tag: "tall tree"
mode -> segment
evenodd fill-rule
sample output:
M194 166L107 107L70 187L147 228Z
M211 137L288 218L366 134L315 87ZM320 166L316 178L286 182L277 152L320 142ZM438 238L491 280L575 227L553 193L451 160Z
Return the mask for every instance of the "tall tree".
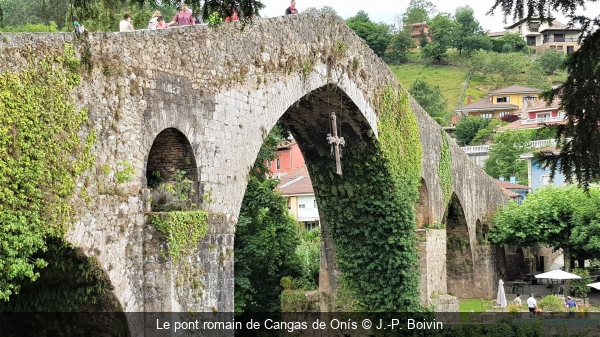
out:
M563 254L565 271L570 271L572 258L589 258L600 253L598 241L593 235L598 235L598 207L600 203L600 191L597 187L590 189L590 196L586 195L583 189L571 185L564 187L549 186L528 195L521 205L514 203L501 207L494 216L493 221L494 225L491 229L488 237L492 243L519 246L531 246L539 244L551 247L557 250L562 248ZM566 282L565 293L569 294L568 282Z
M553 177L558 170L568 178L576 177L579 185L588 188L591 183L600 181L600 121L600 88L597 84L600 78L600 20L600 15L593 18L582 15L576 15L575 10L587 2L583 0L548 0L541 2L534 0L497 0L489 12L499 9L505 17L511 16L516 19L538 17L544 20L548 19L548 8L565 13L570 19L570 24L578 24L582 26L581 47L568 58L566 65L568 76L564 84L546 94L544 98L550 102L556 97L560 98L567 117L567 125L556 127L556 138L561 152L557 155L547 155L539 158L540 162L551 169Z
M539 59L539 63L545 74L549 75L553 75L563 64L565 58L565 54L563 52L554 50L548 50L541 54Z
M459 55L461 55L463 49L465 49L468 38L474 35L480 35L484 33L478 21L475 19L473 9L467 5L462 7L458 7L454 16L455 20L456 29L454 31L454 35L453 39L454 47L459 51Z
M431 20L430 27L430 36L432 40L438 42L442 46L446 47L446 48L451 46L454 33L456 26L454 21L451 15L447 13L439 13Z
M367 13L361 10L354 16L346 20L346 24L360 37L361 37L378 56L383 57L384 54L390 42L391 37L390 33L390 26L383 23L376 24L370 20Z
M390 43L387 49L385 54L386 58L386 62L395 63L399 63L407 61L407 54L412 47L413 49L416 45L410 34L407 30L400 30L391 35Z
M310 7L306 8L303 12L312 13L322 13L329 14L338 15L338 14L335 9L329 6L324 6L319 9L318 9L315 7Z
M456 126L456 129L454 134L460 146L469 145L474 138L480 130L488 126L491 120L489 119L478 117L473 117L469 116L460 120Z
M428 22L431 17L437 13L437 10L435 6L432 2L425 0L411 0L405 12L402 16L402 23L405 27L412 24L417 23Z
M446 59L448 56L446 53L447 47L435 41L432 41L425 46L422 50L422 57L426 59L430 59L433 61L437 61L438 64L441 64L442 60Z
M534 132L526 131L504 131L506 132L496 133L493 139L493 144L489 153L489 157L484 164L484 171L496 179L501 175L507 177L514 174L518 183L524 185L528 185L527 161L520 159L520 155L533 149L527 146L536 134Z
M417 78L412 84L409 90L409 92L412 96L425 110L433 118L440 124L445 124L444 118L447 101L444 97L439 86L428 83L425 78Z

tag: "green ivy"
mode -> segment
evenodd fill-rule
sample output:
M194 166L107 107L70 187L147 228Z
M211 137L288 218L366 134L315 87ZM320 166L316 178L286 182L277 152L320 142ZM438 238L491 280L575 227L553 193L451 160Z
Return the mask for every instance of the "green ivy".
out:
M157 230L166 235L169 246L168 254L174 262L178 262L181 258L191 254L191 253L197 246L199 241L203 239L208 230L208 225L207 221L208 213L200 209L195 211L180 211L151 214L151 220Z
M387 86L380 95L378 126L379 138L360 142L348 140L343 150L343 176L335 175L335 164L333 160L323 160L315 154L309 154L307 162L320 209L328 223L330 235L336 247L337 262L347 288L356 300L355 309L371 312L380 311L392 312L420 310L418 286L419 278L416 244L414 203L417 201L421 170L422 152L417 121L410 108L408 94Z
M40 276L39 269L46 267L49 261L34 254L48 250L47 241L51 238L63 238L74 217L75 211L71 200L76 190L75 182L77 177L94 163L91 149L97 138L97 134L93 132L83 139L79 133L89 117L86 109L76 111L70 91L81 82L78 72L79 62L71 45L65 44L62 52L49 52L41 59L30 58L27 67L18 73L6 72L0 74L0 225L0 299L8 300L11 295L18 293L21 280L35 281Z
M451 162L451 154L447 138L445 131L442 130L442 145L440 149L440 159L438 167L438 174L442 190L444 206L448 204L452 195L452 190L453 180Z

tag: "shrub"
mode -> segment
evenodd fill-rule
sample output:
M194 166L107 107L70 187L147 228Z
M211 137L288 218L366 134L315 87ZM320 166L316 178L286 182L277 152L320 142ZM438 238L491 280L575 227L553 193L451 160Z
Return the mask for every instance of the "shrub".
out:
M502 121L510 123L515 121L519 120L519 116L512 114L508 114L501 117L500 118Z
M538 302L538 306L544 310L544 311L557 312L563 312L565 307L565 301L553 295L550 295L543 298L543 299Z

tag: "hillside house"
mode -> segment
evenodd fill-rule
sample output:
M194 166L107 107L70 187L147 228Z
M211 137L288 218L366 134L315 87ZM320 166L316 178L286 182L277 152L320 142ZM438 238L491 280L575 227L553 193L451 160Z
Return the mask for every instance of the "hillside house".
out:
M513 130L538 129L545 125L564 124L566 117L564 111L560 110L560 100L557 98L550 104L543 100L534 101L530 104L526 104L520 111L521 119L499 128L498 132Z
M531 18L530 20L524 19L516 22L504 28L510 33L519 33L530 47L535 47L536 53L540 53L548 49L561 51L565 53L572 53L579 48L578 39L582 29L578 27L570 27L552 18L550 23L546 22L542 23L539 18Z
M411 37L415 43L415 45L418 47L412 51L417 51L421 45L421 38L423 34L425 35L428 42L431 42L431 38L429 36L429 25L425 22L421 22L423 23L416 23L412 24L409 26L411 31Z
M270 172L275 175L278 176L285 173L290 172L298 168L305 166L305 163L302 154L298 145L295 140L287 140L278 145L277 152L277 159L270 161L265 161L265 165L269 168Z
M559 150L555 147L551 146L533 152L522 154L519 158L527 160L528 170L528 185L530 193L535 193L536 190L550 185L558 186L562 186L566 184L565 181L564 176L561 172L557 171L553 181L550 180L550 169L542 167L534 156L535 152L545 152L558 154Z
M292 171L282 176L276 191L282 194L287 199L287 206L290 213L296 220L304 225L307 231L320 226L320 219L315 196L310 177L306 165Z
M467 105L455 109L456 114L461 117L465 117L469 116L496 119L509 114L514 114L525 105L538 100L541 90L517 85L513 85L508 87L489 92L487 97L477 102L471 103L471 97L467 97Z

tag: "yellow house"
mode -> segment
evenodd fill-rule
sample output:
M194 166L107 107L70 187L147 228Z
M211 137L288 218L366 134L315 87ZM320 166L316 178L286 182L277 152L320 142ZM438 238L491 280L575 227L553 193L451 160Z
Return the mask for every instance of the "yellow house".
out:
M464 117L470 116L494 119L498 119L503 116L509 114L513 114L524 106L537 101L542 90L517 85L513 85L508 87L489 92L487 97L479 101L472 103L469 96L467 105L458 108L454 110L459 116Z

